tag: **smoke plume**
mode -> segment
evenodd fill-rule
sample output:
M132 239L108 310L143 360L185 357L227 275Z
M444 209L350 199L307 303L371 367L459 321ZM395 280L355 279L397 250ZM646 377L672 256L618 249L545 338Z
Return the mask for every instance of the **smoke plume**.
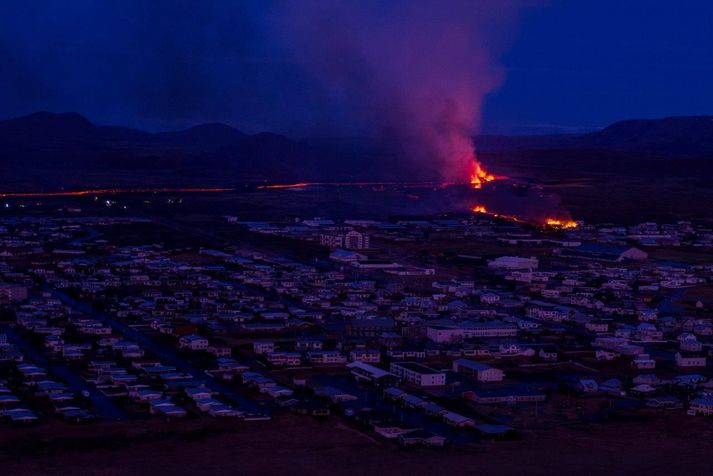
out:
M299 2L286 2L278 8L278 29L289 42L293 56L320 79L335 99L349 103L352 109L362 115L363 120L370 123L387 143L398 146L404 176L463 183L469 181L476 159L472 136L480 126L481 110L485 96L503 81L503 70L497 62L518 12L529 2L513 0L397 0L386 2L377 0L339 1L304 0Z

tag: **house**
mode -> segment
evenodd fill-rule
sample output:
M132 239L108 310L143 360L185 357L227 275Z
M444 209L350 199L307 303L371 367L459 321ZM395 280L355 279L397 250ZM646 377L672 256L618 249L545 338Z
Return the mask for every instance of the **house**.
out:
M352 375L359 381L364 381L375 384L382 387L394 385L398 380L397 376L380 368L359 361L349 363L346 367L350 369Z
M702 397L691 400L689 410L689 414L709 416L713 415L713 397Z
M301 351L305 351L322 350L323 346L323 341L316 339L298 339L295 344L295 350Z
M483 363L467 359L458 359L453 362L453 371L474 377L480 382L498 382L502 381L504 377L504 373L502 370L495 368Z
M330 386L319 386L319 385L312 388L315 394L315 395L326 398L330 399L334 403L357 400L359 398L356 396L348 393L338 388Z
M339 365L343 364L347 362L347 358L338 351L332 350L323 350L319 351L313 351L307 353L307 357L310 363L318 365Z
M443 386L446 382L446 378L445 373L438 371L415 362L393 362L390 366L391 373L412 384L423 387Z
M290 389L286 387L276 385L266 389L265 393L273 398L282 397L288 397L292 396L294 392Z
M454 412L447 412L442 415L443 421L450 426L459 427L474 426L474 419L459 414Z
M263 355L275 351L275 346L274 342L270 341L253 341L253 351L255 354L259 354Z
M463 393L463 397L467 399L472 400L480 404L496 404L503 403L510 404L519 403L540 402L546 400L546 394L541 390L533 387L509 386L505 388L493 389L483 389L479 388L475 390L468 390Z
M578 380L576 387L577 391L584 393L597 393L599 389L599 385L597 383L594 379L587 379L583 378Z
M637 369L641 370L648 369L654 369L656 366L656 361L651 358L649 354L639 354L634 357L632 362L632 366L633 366Z
M537 354L539 358L545 361L550 362L556 362L558 359L558 353L555 347L549 346L544 346L539 349Z
M425 430L417 430L406 433L402 433L398 435L398 443L403 446L409 447L410 446L418 446L441 447L445 445L448 440L444 437L440 436Z
M381 351L374 349L355 349L349 352L349 360L353 362L375 363L379 363L381 360Z
M296 352L274 351L276 352L271 352L266 355L266 359L271 365L280 366L299 366L301 363L301 354Z
M341 249L338 249L331 252L329 256L330 260L343 263L354 263L354 262L367 260L367 256L363 254L354 251Z
M230 357L232 354L232 350L230 346L213 344L208 346L207 351L215 356L220 358L223 357Z
M693 352L680 351L675 354L675 359L677 367L705 367L707 364L707 360L705 354Z
M179 339L179 347L183 349L187 349L197 351L208 350L209 342L207 338L203 337L194 334L192 335L184 336Z

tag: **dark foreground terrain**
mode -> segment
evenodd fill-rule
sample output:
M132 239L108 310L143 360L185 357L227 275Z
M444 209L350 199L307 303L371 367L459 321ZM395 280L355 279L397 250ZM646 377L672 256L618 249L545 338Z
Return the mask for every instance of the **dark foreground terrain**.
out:
M261 474L307 475L312 474L523 474L542 475L559 474L694 475L707 474L709 470L710 439L713 435L712 423L705 419L674 417L640 424L624 423L574 429L566 428L527 433L522 441L488 443L437 450L401 450L384 440L376 440L335 420L320 422L287 416L268 423L217 424L193 421L167 426L154 422L136 425L106 423L85 428L63 426L48 434L47 428L6 431L0 434L0 464L5 475L97 475L125 476L196 474L218 475Z

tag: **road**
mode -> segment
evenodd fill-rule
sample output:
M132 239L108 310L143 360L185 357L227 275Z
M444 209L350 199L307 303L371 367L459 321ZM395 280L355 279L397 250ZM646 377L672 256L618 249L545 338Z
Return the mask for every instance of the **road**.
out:
M242 411L269 416L269 410L259 405L250 399L238 394L221 382L209 376L203 371L196 368L176 352L173 348L157 342L150 337L110 316L93 308L90 304L75 299L65 293L52 288L45 287L44 290L51 293L54 297L70 307L104 323L123 335L127 339L137 343L157 356L165 363L175 367L182 372L190 374L195 381L204 385L213 391L220 394L221 398L236 406Z
M64 364L50 361L29 342L12 328L5 324L0 324L0 330L8 336L12 342L20 348L25 356L27 356L33 363L49 370L55 375L67 383L76 394L86 393L99 414L105 419L112 420L123 420L129 418L128 414L121 408L114 404L112 400L100 392L91 384L83 379L75 372Z

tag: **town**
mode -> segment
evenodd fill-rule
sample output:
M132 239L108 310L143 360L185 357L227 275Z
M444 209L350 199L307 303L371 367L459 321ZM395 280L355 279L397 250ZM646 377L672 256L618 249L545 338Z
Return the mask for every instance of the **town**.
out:
M214 228L196 227L121 204L122 196L93 197L15 200L4 205L0 219L0 427L9 432L52 423L93 425L101 421L233 421L236 425L269 424L286 417L338 421L397 446L471 445L484 440L527 439L531 430L625 420L633 417L695 419L713 415L713 227L689 222L627 225L578 223L576 227L536 226L481 214L381 219L283 218L268 215L261 221L230 214L210 215ZM149 199L179 206L198 198L187 194Z

